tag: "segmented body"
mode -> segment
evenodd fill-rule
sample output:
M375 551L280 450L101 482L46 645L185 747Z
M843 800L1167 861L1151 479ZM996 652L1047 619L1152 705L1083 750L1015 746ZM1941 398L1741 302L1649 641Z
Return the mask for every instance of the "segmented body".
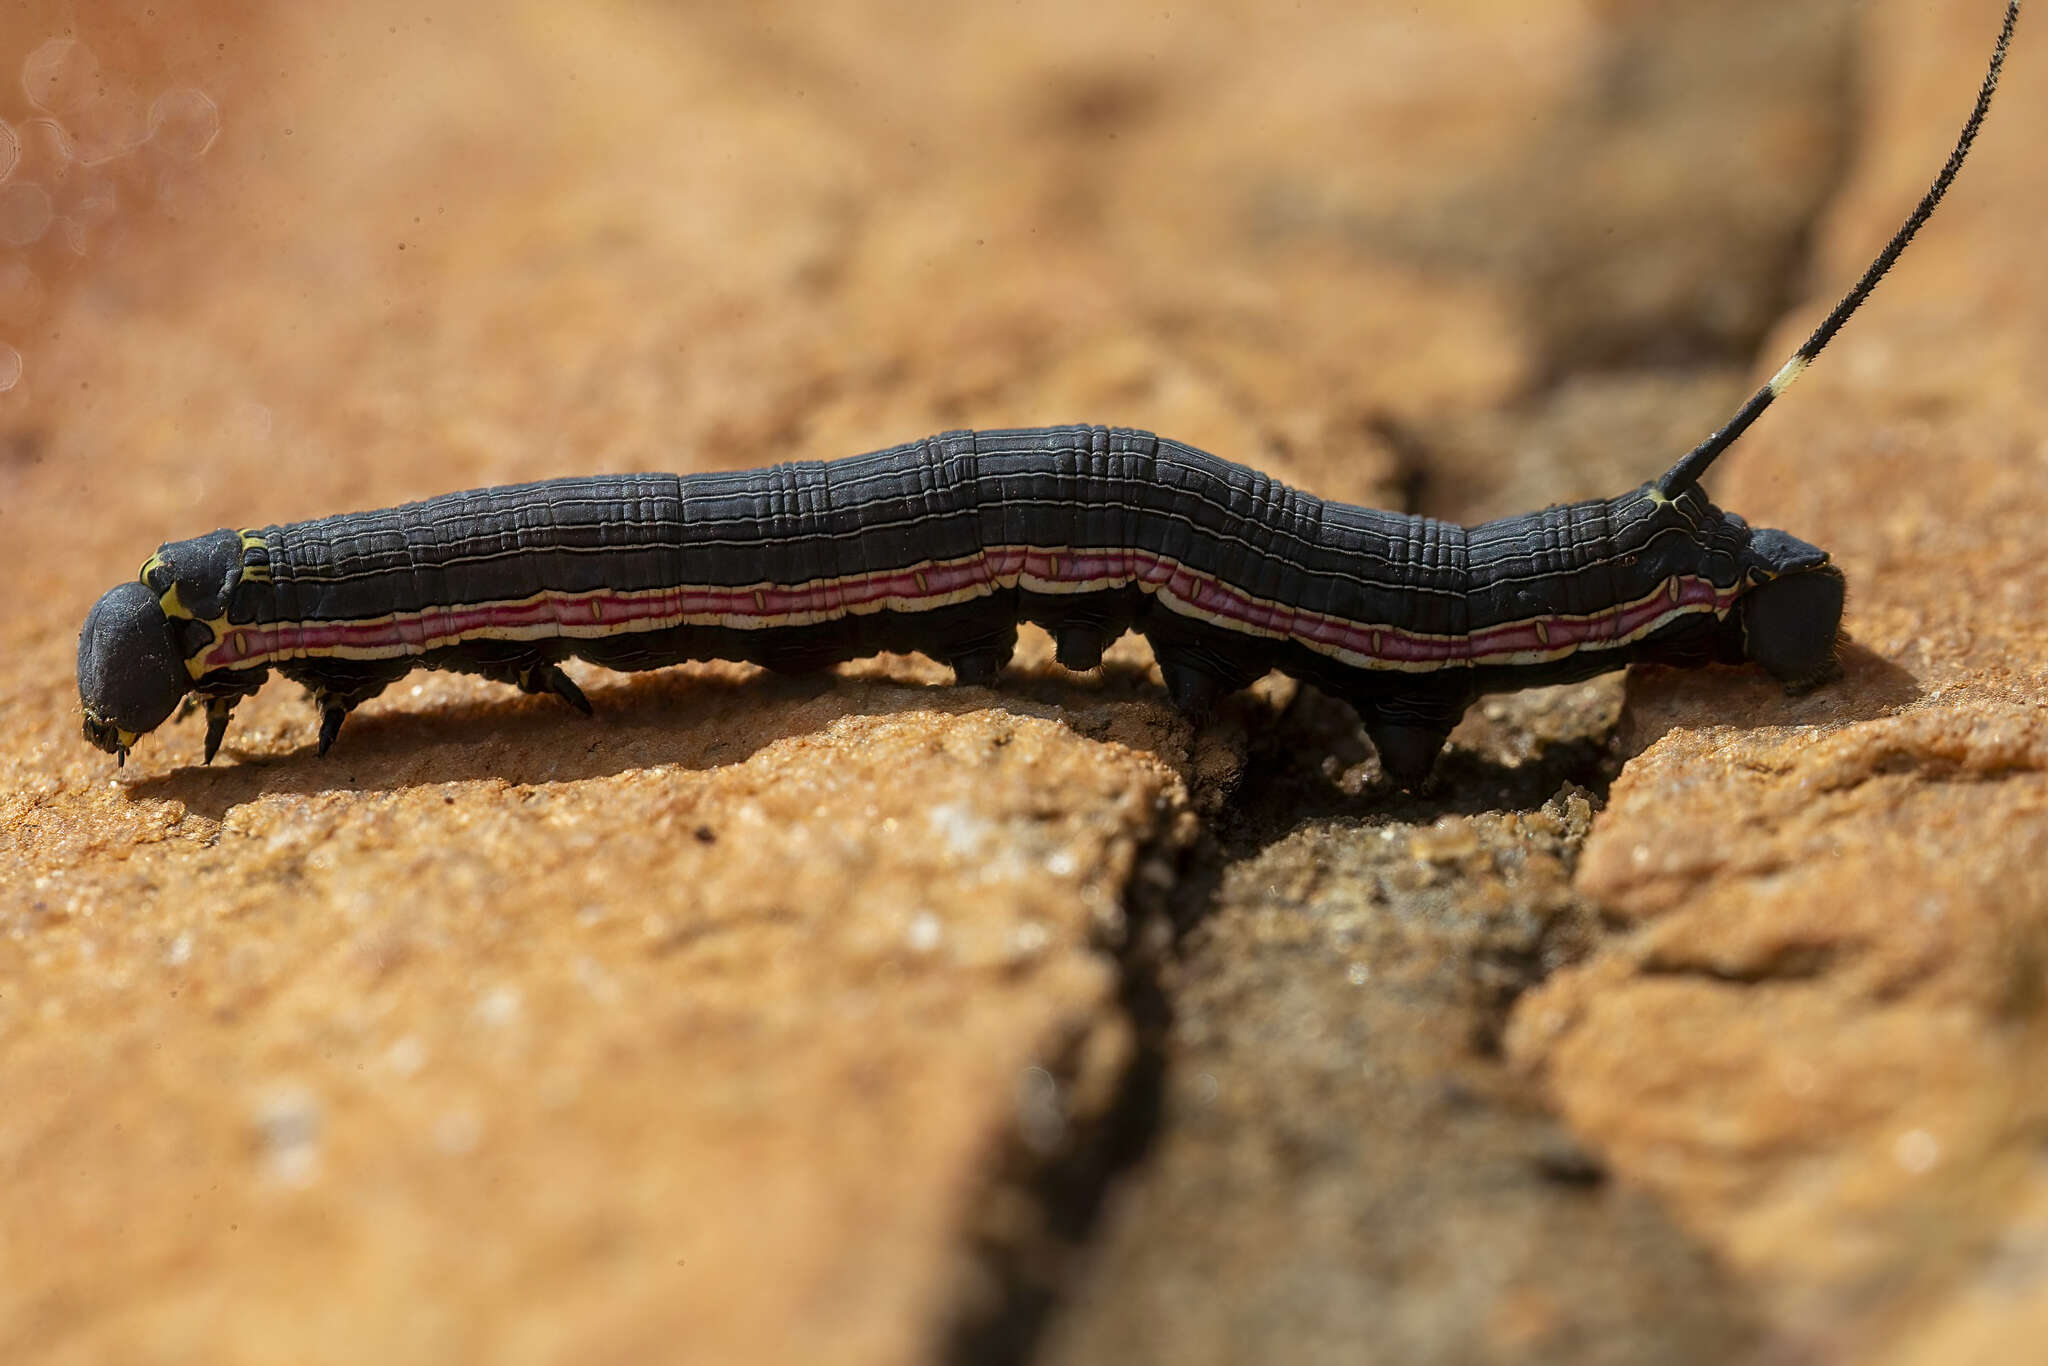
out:
M1702 543L1719 518L1697 494L1673 500L1648 489L1468 527L1319 499L1197 449L1133 429L1061 427L1001 432L957 432L858 457L728 474L600 476L473 491L393 508L237 533L240 569L219 621L194 634L186 664L201 690L244 692L273 666L345 711L421 662L551 688L543 667L571 655L625 670L717 656L801 670L880 650L919 650L952 664L968 682L990 682L1010 657L1018 619L1046 625L1066 666L1093 668L1106 642L1132 626L1149 637L1175 699L1196 710L1275 667L1321 684L1356 704L1388 749L1402 726L1427 733L1429 755L1476 693L1583 676L1646 656L1705 657L1744 580L1741 533ZM155 563L168 588L182 558L168 546Z
M78 672L85 738L119 758L193 694L205 701L210 762L236 705L274 669L308 686L320 707L322 754L353 707L417 665L468 670L590 707L557 662L573 655L624 670L717 656L800 670L879 650L919 650L950 663L964 683L990 683L1010 659L1020 618L1052 629L1062 665L1093 668L1106 642L1133 626L1149 639L1174 700L1195 713L1274 667L1308 680L1355 705L1388 773L1405 786L1420 783L1466 704L1481 692L1575 679L1644 659L1683 665L1751 660L1797 691L1833 673L1845 582L1822 549L1712 507L1698 484L1715 460L1792 384L1875 288L1953 184L1992 102L2020 8L2009 0L1987 71L1955 146L1927 192L1851 289L1767 384L1655 482L1614 498L1555 507L1470 528L1321 500L1201 451L1142 432L1093 426L954 433L838 462L781 465L743 473L582 478L460 493L401 507L170 543L94 605L80 634Z

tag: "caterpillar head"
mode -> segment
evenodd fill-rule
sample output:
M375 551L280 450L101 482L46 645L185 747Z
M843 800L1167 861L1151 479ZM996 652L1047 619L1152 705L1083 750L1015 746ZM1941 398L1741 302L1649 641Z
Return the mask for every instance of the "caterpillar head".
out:
M1682 627L1638 656L1686 666L1715 661L1757 664L1796 694L1816 687L1837 673L1837 651L1846 591L1845 577L1823 549L1775 528L1753 528L1740 515L1715 507L1695 485L1666 498L1653 485L1648 492L1657 511L1637 537L1646 538L1640 555L1628 555L1619 571L1635 575L1619 585L1635 593L1683 575L1695 584L1711 583L1722 606L1716 610L1719 624Z
M137 739L167 721L194 683L186 663L213 639L223 623L230 599L244 572L244 535L224 528L200 537L162 545L144 566L138 579L119 585L102 596L88 614L78 641L78 676L85 739L122 761Z
M90 610L81 631L78 648L78 679L85 739L121 760L139 737L167 721L192 684L158 595L145 583L133 579L105 593Z
M1744 575L1751 586L1738 598L1730 619L1740 635L1741 657L1756 662L1793 692L1806 691L1829 679L1837 670L1837 646L1846 592L1845 577L1824 550L1778 530L1759 527L1750 533Z

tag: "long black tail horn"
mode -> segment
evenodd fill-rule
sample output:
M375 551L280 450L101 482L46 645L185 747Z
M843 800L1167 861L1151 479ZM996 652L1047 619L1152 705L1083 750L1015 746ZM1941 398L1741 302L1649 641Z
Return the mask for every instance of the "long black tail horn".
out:
M1756 391L1728 421L1681 459L1659 480L1659 490L1669 497L1696 483L1720 454L1732 445L1779 395L1795 381L1872 292L1946 194L1961 167L1986 116L1998 84L2020 8L2020 0L2009 0L1997 42L1973 109L1942 169L1906 220L1852 288L1765 386Z

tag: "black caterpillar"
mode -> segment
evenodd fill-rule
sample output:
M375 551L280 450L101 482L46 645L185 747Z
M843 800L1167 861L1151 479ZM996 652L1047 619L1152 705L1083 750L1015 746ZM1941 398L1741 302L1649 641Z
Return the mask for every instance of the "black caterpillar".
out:
M1130 627L1148 637L1173 701L1196 713L1276 667L1354 705L1393 780L1418 785L1467 705L1480 694L1581 678L1643 660L1679 665L1752 660L1796 691L1832 674L1846 585L1824 550L1713 507L1697 483L1710 465L1804 369L1872 290L1948 190L1987 114L2020 8L2011 0L1974 109L1938 177L1876 260L1791 359L1728 422L1653 483L1611 499L1555 507L1470 528L1318 499L1187 446L1133 430L1072 427L944 435L864 456L725 474L598 476L458 493L402 507L170 542L89 611L78 647L85 738L120 759L192 694L205 705L210 763L235 705L275 670L309 688L322 713L318 752L329 750L348 711L417 666L463 670L590 707L557 662L570 656L629 671L707 657L802 671L881 650L921 651L953 666L960 683L991 683L1010 659L1019 618L1048 627L1067 669L1096 667L1105 644Z

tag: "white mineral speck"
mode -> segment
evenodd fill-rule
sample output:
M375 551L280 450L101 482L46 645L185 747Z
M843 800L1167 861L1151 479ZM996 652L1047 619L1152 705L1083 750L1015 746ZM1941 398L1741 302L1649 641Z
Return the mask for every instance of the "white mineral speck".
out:
M310 1184L318 1173L320 1136L323 1126L323 1111L317 1096L301 1085L288 1083L271 1088L255 1106L254 1121L263 1155L264 1175L273 1182L300 1189Z
M384 1059L385 1066L395 1075L401 1078L409 1078L417 1074L427 1062L427 1051L421 1040L415 1035L407 1035L394 1043L386 1052Z
M1014 927L1010 936L1010 948L1017 957L1031 957L1043 951L1049 941L1050 936L1045 926L1034 921L1028 921Z
M476 1016L483 1024L501 1028L509 1026L517 1021L522 1007L521 995L516 988L502 986L493 989L483 995L476 1005Z
M943 927L938 917L928 910L918 912L912 919L907 930L906 939L911 950L918 953L928 953L937 948L942 939Z
M1910 1174L1919 1175L1930 1171L1941 1158L1940 1141L1928 1131L1916 1128L1905 1132L1894 1141L1893 1154L1900 1167Z
M587 956L580 956L573 963L572 971L579 984L600 1004L615 1004L622 994L616 981L597 960Z
M980 850L986 842L989 834L989 823L964 804L948 802L935 806L927 814L927 821L955 855L968 857Z
M480 1117L471 1109L463 1107L449 1110L440 1117L434 1128L434 1142L440 1150L452 1156L463 1156L472 1152L479 1146L484 1128Z
M1066 1121L1061 1104L1057 1080L1044 1068L1031 1065L1020 1074L1017 1100L1019 1129L1024 1142L1033 1150L1042 1154L1055 1150L1065 1137Z

